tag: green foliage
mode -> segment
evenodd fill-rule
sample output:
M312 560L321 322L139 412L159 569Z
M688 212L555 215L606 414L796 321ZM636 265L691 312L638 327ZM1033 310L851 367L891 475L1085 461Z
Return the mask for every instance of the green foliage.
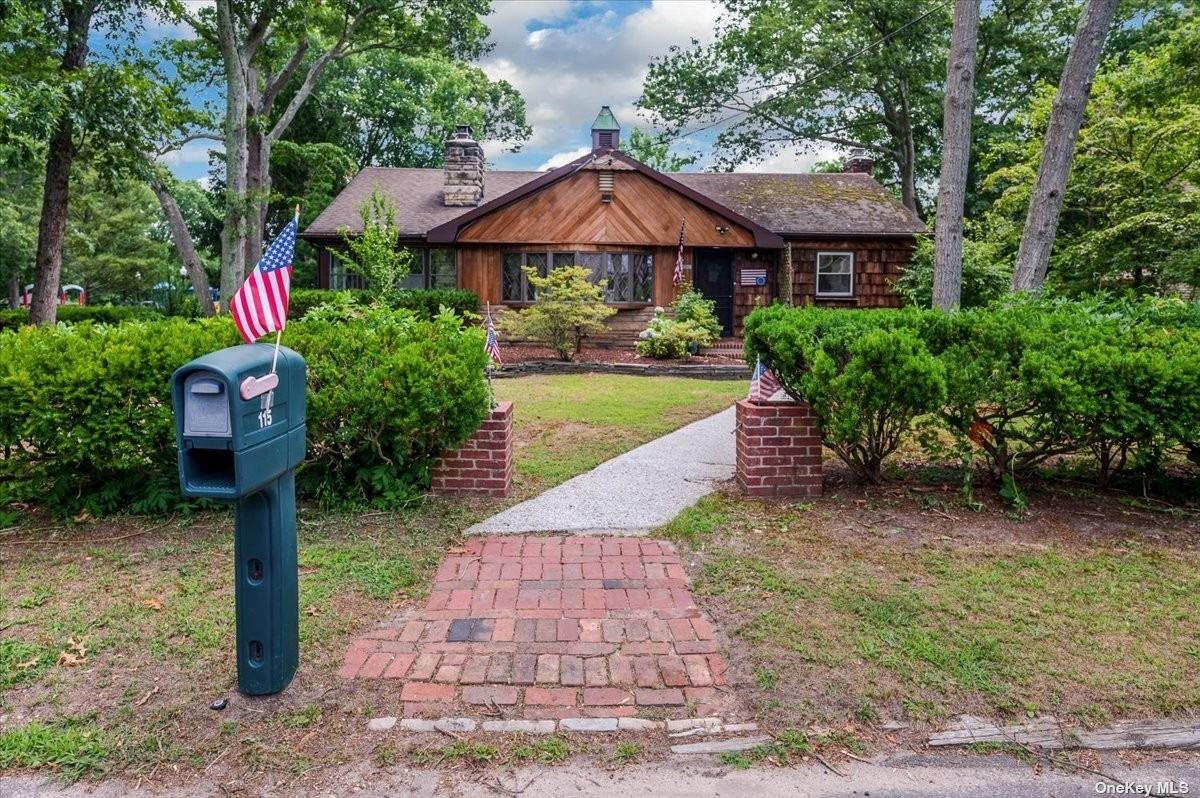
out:
M715 303L707 299L698 291L691 290L682 294L673 305L673 316L668 316L659 309L646 330L642 332L636 344L638 355L658 359L686 359L698 349L711 345L720 336L721 326L715 315Z
M66 305L58 307L57 322L70 325L85 322L110 325L133 321L143 321L161 319L163 314L155 308L138 306L74 305ZM25 308L16 310L0 310L0 332L7 330L16 330L28 323L29 312Z
M149 298L152 287L162 281L178 277L178 266L171 267L168 243L156 235L163 225L157 199L145 184L132 180L121 180L106 186L94 172L86 171L74 183L72 200L69 210L62 278L63 283L75 282L84 286L92 302L131 302Z
M358 168L370 165L397 167L438 167L442 164L444 141L457 124L470 124L477 140L503 142L518 146L532 133L525 119L525 100L506 80L492 80L479 68L466 62L406 49L385 49L354 55L331 67L320 86L321 103L306 103L290 127L286 137L307 146L320 142L335 147ZM298 86L304 75L297 74L292 83Z
M1200 436L1200 306L1165 300L1092 300L1081 302L1021 297L951 314L918 310L860 312L777 306L756 311L746 321L747 357L760 355L793 395L810 402L823 425L824 440L860 477L879 479L878 463L894 450L916 415L930 412L928 423L952 438L967 470L978 455L1018 508L1024 500L1015 478L1057 456L1090 456L1103 483L1119 473L1155 473L1171 451L1195 454Z
M680 294L674 304L674 318L681 322L691 322L701 329L710 340L702 344L707 346L720 337L722 330L721 325L715 314L715 301L706 298L700 291L692 289Z
M1193 16L1177 25L1159 46L1107 64L1095 81L1076 146L1047 281L1048 291L1076 296L1099 290L1132 290L1140 294L1197 293L1200 289L1200 161L1195 155L1200 149L1200 66L1194 56L1200 44L1200 20ZM1055 90L1049 83L1032 92L1032 103L1017 119L1020 129L1010 138L996 143L983 154L984 190L995 199L973 234L994 260L1011 263L1017 251Z
M479 307L478 296L472 292L460 289L438 289L416 290L403 289L392 293L386 300L387 307L398 310L410 310L423 319L431 319L445 307L465 318L478 313ZM347 290L333 291L321 289L294 289L290 295L288 314L290 319L301 319L314 309L324 305L332 305L347 317L354 317L361 313L373 300L371 292L363 290Z
M359 209L364 228L361 233L351 234L345 230L340 231L347 247L341 256L353 270L367 280L373 296L386 305L399 289L400 282L411 273L415 260L413 253L409 250L399 248L399 231L395 223L396 207L375 188L370 197Z
M1011 279L1011 260L1004 261L994 243L966 238L963 243L962 284L961 307L975 307L985 305L1001 297L1008 292ZM932 304L934 241L928 237L919 237L911 261L904 268L903 275L895 282L895 288L909 304L928 309Z
M824 444L836 452L858 477L875 482L882 481L881 462L897 449L915 417L939 408L946 396L945 370L909 326L919 317L912 311L874 311L863 313L779 305L754 311L746 322L746 350L749 361L759 355L791 394L808 402L821 423Z
M638 128L633 128L622 144L621 150L651 168L663 172L677 172L699 160L699 154L681 155L671 152L671 141L664 135L654 136Z
M67 780L74 781L87 774L101 775L110 748L101 732L94 724L79 720L64 720L49 724L32 721L21 727L12 727L0 732L0 769L23 768L31 770L45 768L56 770Z
M178 489L169 379L175 368L200 355L239 342L229 320L171 321L28 328L0 335L0 489L0 501L34 500L56 514L87 510L96 515L121 509L158 513L183 502ZM433 458L443 449L456 445L477 428L487 408L482 333L448 312L426 321L409 312L374 309L363 318L339 323L301 321L289 324L285 341L304 355L309 369L308 459L297 475L300 492L330 502L396 504L426 485Z
M414 490L427 484L433 457L468 437L480 424L489 404L483 375L486 362L481 329L463 327L463 320L447 311L428 322L418 320L410 313L372 309L361 322L300 322L291 343L308 361L310 396L308 427L310 444L309 463L297 475L303 491L340 500L396 502L409 498Z
M285 223L292 218L296 206L301 207L300 229L307 227L333 200L355 174L358 165L350 155L338 145L326 142L300 143L288 140L280 140L270 150L271 195L267 218ZM304 241L297 241L295 257L293 261L293 284L312 285L316 283L316 248Z
M552 269L544 278L533 267L523 267L528 281L535 291L535 304L519 311L504 313L499 322L500 328L519 338L540 341L553 348L562 360L569 361L579 352L585 337L604 329L604 320L617 312L604 304L605 280L592 283L590 271L581 267L571 266Z

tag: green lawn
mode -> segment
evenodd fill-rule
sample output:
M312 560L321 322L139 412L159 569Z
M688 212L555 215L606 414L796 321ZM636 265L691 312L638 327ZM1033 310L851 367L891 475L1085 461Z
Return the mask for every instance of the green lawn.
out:
M515 471L519 479L518 491L525 495L545 489L672 430L726 408L746 393L745 382L599 374L533 376L498 380L494 382L497 399L513 401L516 444Z
M1200 701L1200 553L1176 533L1197 520L1127 510L1112 497L1092 496L1087 503L1101 512L1077 511L1064 497L1020 518L1007 517L999 507L975 514L961 508L929 511L927 494L892 489L879 493L849 491L798 505L763 503L720 493L709 496L662 531L693 551L695 587L701 601L732 640L731 677L765 720L792 725L847 722L870 725L882 718L926 724L962 713L1010 717L1044 712L1083 722L1196 712ZM1095 532L1097 515L1114 531Z

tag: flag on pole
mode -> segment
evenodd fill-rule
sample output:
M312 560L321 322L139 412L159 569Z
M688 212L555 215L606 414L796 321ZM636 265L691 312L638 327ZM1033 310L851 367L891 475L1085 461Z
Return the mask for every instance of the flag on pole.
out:
M673 284L676 288L681 284L683 277L684 238L684 234L686 219L681 225L678 251L673 274Z
M759 357L752 375L748 397L750 402L761 403L768 401L782 387L779 381L771 371L765 368Z
M490 305L489 305L486 318L486 335L485 350L492 361L498 365L502 365L502 359L498 343L498 339L494 324L490 312Z
M293 260L298 223L297 217L291 221L270 245L262 258L229 303L230 312L239 332L246 343L252 343L269 332L282 330L286 325Z

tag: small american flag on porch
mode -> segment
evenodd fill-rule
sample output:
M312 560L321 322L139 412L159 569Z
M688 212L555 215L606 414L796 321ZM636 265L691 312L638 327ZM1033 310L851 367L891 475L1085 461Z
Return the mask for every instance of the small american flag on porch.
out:
M485 350L493 362L498 365L502 365L502 359L498 342L498 338L491 314L489 305L486 318L486 335Z
M681 224L678 252L673 274L673 284L676 288L681 284L683 277L684 238L686 219Z
M771 371L764 366L759 357L752 375L748 397L749 401L756 403L766 403L782 387L779 381Z

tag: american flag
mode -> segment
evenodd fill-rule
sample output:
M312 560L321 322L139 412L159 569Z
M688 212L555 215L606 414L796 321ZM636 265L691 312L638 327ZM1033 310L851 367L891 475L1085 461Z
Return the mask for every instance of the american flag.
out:
M486 335L485 350L490 357L492 361L498 365L502 365L502 360L496 330L491 315L489 306L486 319Z
M293 219L270 245L260 261L230 302L230 311L238 331L246 343L252 343L269 332L282 330L286 322L298 219Z
M750 402L761 403L767 402L782 387L779 381L771 371L765 368L760 358L758 358L751 380L748 398Z
M681 225L679 241L679 246L673 274L673 285L677 287L681 284L683 277L684 238L684 232L686 220Z

